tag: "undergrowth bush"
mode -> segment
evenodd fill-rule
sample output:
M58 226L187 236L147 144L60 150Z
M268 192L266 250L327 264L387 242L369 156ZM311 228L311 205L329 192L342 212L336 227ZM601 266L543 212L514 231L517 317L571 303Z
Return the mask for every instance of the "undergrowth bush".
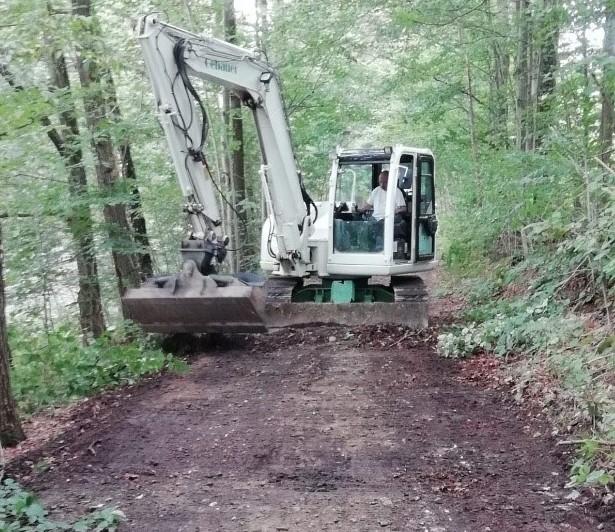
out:
M500 357L515 355L515 363L507 369L514 377L518 399L526 392L540 398L545 406L549 406L561 431L574 433L580 445L578 457L572 465L570 487L585 486L605 486L615 484L615 377L615 336L605 323L587 331L586 320L593 314L576 312L567 300L558 300L553 288L555 284L540 277L529 292L516 299L505 299L494 293L482 299L465 314L468 324L439 335L438 350L442 356L460 358L483 352L490 352Z
M70 523L49 520L48 512L34 494L23 489L18 483L11 479L5 479L0 485L0 532L12 532L47 531L52 532L61 531L84 532L112 532L116 530L123 513L112 508L104 508L98 509Z
M460 358L469 356L479 351L489 351L501 356L512 354L534 355L539 352L553 353L565 346L578 342L582 332L582 322L577 316L563 316L563 307L541 293L536 297L511 301L492 302L468 313L469 317L481 316L482 320L439 336L438 347L441 356Z
M9 329L13 368L12 377L14 394L23 412L31 413L47 405L64 402L89 395L107 387L135 382L140 376L159 372L165 369L182 369L185 363L161 351L153 341L129 325L108 332L87 346L71 325L60 325L51 331L31 332L23 333L13 328Z
M556 212L541 222L534 222L525 228L531 254L513 268L492 267L490 279L478 279L469 299L470 307L463 319L466 324L440 335L438 348L441 355L461 358L484 350L505 357L516 355L514 365L508 370L516 376L518 398L527 392L541 398L554 415L560 430L576 434L571 444L579 443L578 457L572 466L570 486L602 486L615 484L615 334L613 330L615 285L615 177L609 174L608 179L594 181L587 191L594 203L576 219L571 220Z

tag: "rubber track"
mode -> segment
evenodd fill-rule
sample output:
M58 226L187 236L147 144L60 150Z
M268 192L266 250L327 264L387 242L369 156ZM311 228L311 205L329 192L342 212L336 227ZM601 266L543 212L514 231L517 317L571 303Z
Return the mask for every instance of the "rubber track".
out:
M427 301L428 296L425 284L420 277L394 277L391 281L394 290L395 298L395 302L414 302Z
M293 289L294 289L297 283L297 279L275 278L269 278L265 286L267 291L267 303L290 303Z

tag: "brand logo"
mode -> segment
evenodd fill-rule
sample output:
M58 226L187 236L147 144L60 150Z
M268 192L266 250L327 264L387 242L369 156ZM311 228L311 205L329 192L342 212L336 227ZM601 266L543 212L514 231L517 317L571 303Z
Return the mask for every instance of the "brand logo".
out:
M237 65L233 64L232 62L224 61L213 60L205 57L204 61L206 67L211 69L230 73L235 74L237 73Z

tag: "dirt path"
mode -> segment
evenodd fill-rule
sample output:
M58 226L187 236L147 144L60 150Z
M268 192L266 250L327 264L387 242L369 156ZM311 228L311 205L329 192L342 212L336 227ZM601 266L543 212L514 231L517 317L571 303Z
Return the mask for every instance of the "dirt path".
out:
M92 402L80 412L70 433L30 455L31 462L53 464L50 470L30 475L27 481L58 514L80 512L100 503L115 505L126 513L123 530L164 531L437 531L597 531L599 523L565 498L566 471L552 454L552 442L531 435L541 428L527 427L527 418L499 392L472 385L460 377L459 364L435 356L432 338L414 338L403 331L374 329L360 335L348 330L310 328L244 339L197 357L187 374L162 376L142 386ZM23 460L12 467L28 467Z

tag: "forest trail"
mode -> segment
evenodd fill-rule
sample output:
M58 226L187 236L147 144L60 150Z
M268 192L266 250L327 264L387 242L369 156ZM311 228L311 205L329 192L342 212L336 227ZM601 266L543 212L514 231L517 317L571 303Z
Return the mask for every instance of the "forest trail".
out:
M121 530L164 531L453 531L595 531L599 523L566 498L566 470L545 433L502 392L464 380L460 363L436 356L434 331L415 336L391 327L359 330L315 327L240 338L195 357L189 373L165 375L86 403L74 416L70 430L52 442L13 462L12 467L30 471L25 481L58 515L80 513L99 504L114 505L126 514ZM31 463L44 464L52 464L50 470L34 473Z

